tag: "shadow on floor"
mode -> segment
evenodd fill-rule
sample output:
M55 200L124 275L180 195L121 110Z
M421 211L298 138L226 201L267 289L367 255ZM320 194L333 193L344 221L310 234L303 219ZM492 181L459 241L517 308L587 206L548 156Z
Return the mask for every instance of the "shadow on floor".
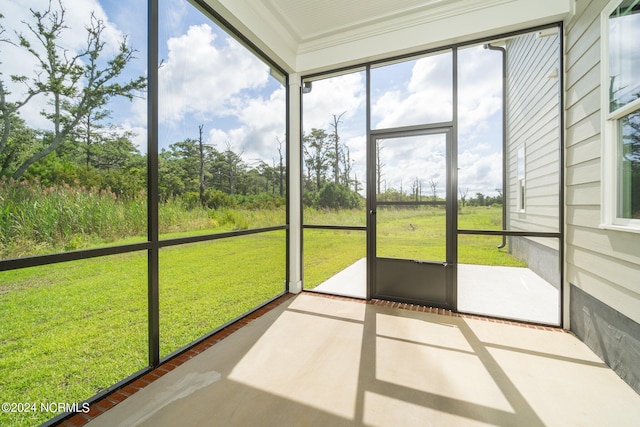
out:
M567 425L633 425L640 416L640 398L585 346L570 334L478 320L418 312L306 294L302 294L277 307L192 359L92 421L91 426L297 425L314 426L398 425L409 426L475 425L520 426Z

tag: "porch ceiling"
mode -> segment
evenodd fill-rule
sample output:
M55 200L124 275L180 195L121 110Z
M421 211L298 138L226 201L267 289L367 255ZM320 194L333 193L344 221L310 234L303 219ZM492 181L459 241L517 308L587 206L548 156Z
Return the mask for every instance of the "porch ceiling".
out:
M396 19L405 21L416 14L433 14L446 8L459 10L464 7L462 3L478 3L478 1L458 0L354 0L350 1L338 0L264 0L246 0L257 10L260 4L267 8L273 16L287 31L293 39L302 44L351 31L356 31Z
M204 0L253 42L290 72L309 73L448 44L562 20L571 14L573 0L321 0Z

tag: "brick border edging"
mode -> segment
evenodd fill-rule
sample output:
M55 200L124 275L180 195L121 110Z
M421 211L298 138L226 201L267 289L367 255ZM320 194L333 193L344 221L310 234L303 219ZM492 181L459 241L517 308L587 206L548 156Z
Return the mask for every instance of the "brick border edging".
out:
M285 294L224 328L190 348L166 361L159 366L129 383L113 391L99 400L91 404L88 413L76 413L53 425L68 427L80 427L102 414L145 387L173 370L248 324L295 296L295 294ZM487 321L494 323L505 324L548 331L567 332L561 328L534 324L476 315L457 313L450 310L419 305L374 299L370 300L321 293L310 291L302 291L303 294L338 300L357 302L374 305L442 315L447 316Z
M406 309L406 310L422 312L469 319L486 321L494 323L511 325L540 330L560 332L566 333L567 331L560 327L543 325L534 323L529 323L522 321L509 320L495 317L477 315L473 314L458 313L450 310L439 308L413 304L376 299L368 300L351 297L328 294L318 292L308 291L304 294L311 294L326 298L340 300L360 302L364 304L369 304L394 308Z
M90 405L88 413L77 413L69 416L53 426L80 427L102 414L145 387L206 350L235 332L291 298L295 294L284 294L260 308L241 318L200 342L164 362L154 369L129 383L113 391Z

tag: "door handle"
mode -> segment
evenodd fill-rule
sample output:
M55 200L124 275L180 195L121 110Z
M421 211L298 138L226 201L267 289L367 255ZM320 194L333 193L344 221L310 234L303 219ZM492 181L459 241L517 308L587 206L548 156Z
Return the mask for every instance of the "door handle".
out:
M375 215L376 214L376 210L373 210L373 209L369 211L370 216L371 215Z

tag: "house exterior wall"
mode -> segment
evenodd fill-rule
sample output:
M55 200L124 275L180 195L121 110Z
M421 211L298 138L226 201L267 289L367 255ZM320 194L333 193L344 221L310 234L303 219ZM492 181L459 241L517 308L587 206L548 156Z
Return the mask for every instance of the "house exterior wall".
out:
M560 142L561 132L559 116L560 110L559 81L560 75L559 34L551 32L541 36L535 32L507 39L505 43L507 75L506 106L506 153L507 171L506 192L507 226L509 230L540 232L558 232L560 221ZM512 254L526 261L530 269L558 288L560 283L559 240L554 238L510 237L509 249ZM521 199L521 180L524 176L524 195ZM520 204L524 199L524 210Z
M565 281L569 288L570 328L631 385L640 393L640 233L605 229L601 227L603 149L601 71L600 67L601 45L600 41L601 23L600 14L609 1L604 0L576 1L576 12L565 24L565 108L566 132L565 136L566 192L566 268Z

